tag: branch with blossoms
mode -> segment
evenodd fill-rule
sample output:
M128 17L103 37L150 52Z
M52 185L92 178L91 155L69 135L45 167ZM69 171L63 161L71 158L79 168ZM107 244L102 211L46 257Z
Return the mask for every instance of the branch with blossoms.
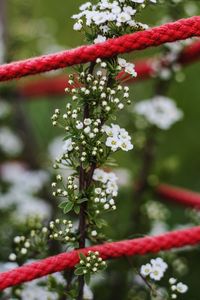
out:
M54 195L63 198L60 206L64 214L78 215L78 221L77 236L78 248L84 248L87 242L93 243L105 240L101 231L105 222L102 216L105 211L109 212L116 209L115 198L118 193L115 174L103 170L110 162L110 156L120 150L128 151L133 149L130 136L126 130L115 123L117 111L123 109L126 104L130 104L128 87L123 87L115 78L122 68L132 76L136 76L134 65L121 58L115 57L105 60L98 59L86 67L81 66L77 68L77 80L71 75L68 83L74 87L70 90L66 88L66 92L71 93L71 102L66 104L66 110L63 115L58 108L52 117L53 125L65 129L65 138L62 155L56 161L55 168L59 169L60 166L73 169L72 175L64 179L61 174L57 174L56 181L51 185L55 188ZM136 21L136 16L148 3L157 1L134 1L126 0L112 1L102 0L93 5L89 2L81 5L79 14L72 16L76 21L74 29L83 32L88 42L97 43L104 41L109 38L120 36L127 33L147 29L146 25ZM77 299L82 300L85 282L90 276L90 266L85 269L79 267L75 273L78 277L78 288Z

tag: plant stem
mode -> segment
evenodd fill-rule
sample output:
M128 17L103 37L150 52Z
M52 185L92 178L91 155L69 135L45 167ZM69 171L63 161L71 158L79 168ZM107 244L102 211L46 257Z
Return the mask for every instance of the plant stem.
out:
M79 236L80 234L79 241L79 249L84 248L85 248L86 233L87 221L86 212L87 214L87 202L83 202L80 206L79 221ZM79 190L80 194L84 193L87 190L91 183L93 174L96 167L96 164L92 163L89 171L87 173L83 168L82 162L80 163L79 178ZM77 300L83 300L84 285L85 283L84 276L79 276L78 281L78 286L79 284L78 291L78 295ZM90 112L88 103L86 102L84 106L83 119L83 120L90 117ZM88 72L90 74L92 74L94 70L95 64L96 63L91 63ZM81 146L80 152L82 153L82 148Z
M135 233L136 232L140 232L141 222L141 216L140 212L141 202L145 192L148 186L148 178L152 170L154 164L156 153L156 140L155 136L157 131L155 127L152 127L149 132L143 151L142 160L142 165L138 175L137 185L133 187L133 199L134 203L131 218L132 219L130 231L132 233L134 228ZM158 79L156 83L155 88L154 96L162 95L166 95L168 90L170 86L171 80L165 81L161 80L163 79Z

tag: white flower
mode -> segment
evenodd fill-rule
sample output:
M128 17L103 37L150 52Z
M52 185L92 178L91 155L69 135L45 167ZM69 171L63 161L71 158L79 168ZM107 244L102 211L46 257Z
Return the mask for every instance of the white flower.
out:
M184 284L181 282L179 282L176 286L178 292L181 293L186 293L188 290L188 286Z
M120 143L120 148L124 151L129 151L133 149L133 146L129 140L125 141L122 141L121 145Z
M134 68L135 66L135 65L131 63L127 63L125 67L125 72L129 74L133 77L137 77L137 73Z
M77 121L76 126L77 129L82 129L83 127L83 123L81 121Z
M84 132L87 134L90 133L91 130L89 126L88 126L84 128Z
M117 22L120 23L124 23L128 21L130 21L131 17L128 13L124 12L123 12L119 14L118 14L117 18Z
M111 148L112 151L117 151L115 150L121 149L125 151L128 151L133 149L133 146L131 142L131 138L128 133L124 128L120 128L117 124L111 124L111 127L107 126L108 125L103 126L103 129L105 133L106 133L108 137L106 141L106 146Z
M94 297L92 292L88 285L84 285L84 295L83 296L84 300L93 300L93 296Z
M110 149L114 152L121 146L120 141L121 140L117 137L108 137L106 141L106 146L112 148Z
M68 152L73 150L72 139L71 138L67 139L65 142L64 140L63 150L64 152Z
M152 270L150 274L150 278L156 281L162 280L161 279L164 275L164 273L161 267L154 265L152 266Z
M149 264L143 265L142 264L140 271L141 275L145 277L149 275L152 271L152 267L151 264L147 263Z
M11 156L15 156L19 154L22 150L23 149L23 145L20 139L7 127L1 127L0 130L0 150L1 150L6 154Z
M103 182L101 183L106 183L108 179L107 173L100 169L95 169L93 176L93 180Z
M76 31L80 31L82 29L82 25L81 22L76 22L73 27L74 30Z
M96 39L94 41L95 44L105 42L106 41L106 37L102 36L103 35L98 35Z
M17 257L15 253L11 253L9 256L9 260L11 261L15 261Z
M152 259L148 264L141 266L141 267L140 271L141 275L146 276L144 277L148 276L152 279L156 281L158 281L163 277L166 270L168 266L167 265L163 260L162 258L155 258L157 259Z
M144 116L147 121L151 124L155 125L161 129L165 130L170 128L174 123L180 120L183 116L183 115L182 111L178 109L174 101L166 97L162 96L157 96L151 99L147 100L145 100L140 102L135 105L134 110L137 114Z
M126 60L122 58L118 58L118 62L121 67L125 68L127 64L127 61Z
M125 60L126 59L118 58L118 62L120 67L124 68L124 71L134 77L138 76L137 75L136 71L135 70L135 65L131 63L129 63Z
M91 236L93 236L93 237L97 236L97 232L98 231L95 230L91 231Z
M177 279L173 278L170 278L169 281L170 284L173 285L177 282Z
M87 2L83 4L79 7L80 11L84 11L92 6L91 2Z
M86 118L85 120L84 118L84 123L86 126L91 125L92 121L90 118Z
M161 268L162 271L165 272L167 270L168 266L164 261L163 259L158 257L159 258L154 259L151 259L151 262L152 266L153 266Z

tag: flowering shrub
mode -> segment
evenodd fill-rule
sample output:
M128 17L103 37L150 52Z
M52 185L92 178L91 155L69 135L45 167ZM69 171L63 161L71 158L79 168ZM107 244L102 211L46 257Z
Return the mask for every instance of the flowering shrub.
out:
M4 202L14 204L19 195L17 214L22 211L24 215L32 215L35 210L42 220L34 218L23 224L22 234L16 235L13 239L13 252L9 254L9 259L19 265L29 261L62 251L79 249L80 260L72 271L65 271L6 292L12 299L69 299L86 300L95 298L89 286L95 286L95 279L101 281L98 277L101 272L107 281L120 275L127 284L128 299L176 299L179 295L187 292L188 286L172 277L160 287L157 282L165 279L166 272L171 268L180 275L185 266L185 262L180 259L175 253L168 260L172 262L170 266L161 258L151 259L149 263L141 266L141 261L135 259L136 270L131 266L124 277L120 272L116 275L115 269L105 271L107 265L98 252L89 252L85 255L81 253L81 249L88 245L98 244L109 240L106 228L110 220L106 213L112 213L118 208L117 198L119 194L118 177L112 169L116 164L117 152L127 152L134 153L141 149L144 154L141 161L141 172L135 181L133 197L135 202L133 206L135 213L132 217L131 224L131 232L144 234L140 227L145 224L145 229L153 235L159 229L166 230L170 212L164 205L149 200L152 195L151 187L158 183L158 178L152 172L152 163L155 159L152 149L156 148L156 140L159 129L166 130L182 118L183 114L172 99L166 96L165 84L174 78L181 80L181 70L178 62L183 46L177 43L165 46L164 60L154 64L153 76L157 84L153 98L133 104L131 119L125 121L126 125L121 125L120 115L131 102L129 87L124 85L128 75L136 78L135 65L120 57L114 57L110 59L98 59L87 66L78 66L75 74L70 74L68 83L71 87L64 89L69 96L64 110L56 108L52 117L52 125L62 130L62 135L53 142L49 148L50 156L55 158L54 168L55 175L51 185L54 201L46 203L38 196L48 180L47 174L42 171L32 171L20 166L15 177L15 166L2 173L8 193L1 195ZM80 12L72 17L75 21L74 30L83 32L88 43L101 43L108 39L148 28L148 26L138 21L140 12L149 4L156 4L156 0L101 0L94 4L88 2L80 6ZM17 146L16 140L1 142L9 134L3 135L0 129L0 146L9 148L13 155L17 155L16 151L24 148ZM135 131L132 139L127 125L129 121L133 123L134 118ZM143 142L139 148L136 137L140 135L142 130ZM54 213L57 202L60 209L57 217ZM113 292L117 291L118 279L113 285ZM9 112L4 104L2 115ZM138 287L143 289L142 293L136 291ZM178 273L177 265L183 267ZM123 70L122 77L116 77ZM127 173L122 172L122 180ZM36 206L31 205L34 198ZM132 276L133 269L136 275Z

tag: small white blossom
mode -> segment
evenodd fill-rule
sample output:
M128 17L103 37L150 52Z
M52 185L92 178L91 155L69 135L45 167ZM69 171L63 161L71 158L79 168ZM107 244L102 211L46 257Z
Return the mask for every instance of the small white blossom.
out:
M131 138L128 133L124 128L120 128L117 124L111 124L111 127L105 125L104 127L103 125L103 129L107 135L106 146L111 148L112 151L117 151L115 150L121 149L124 151L128 151L133 149L133 146L131 142Z
M64 140L63 150L64 152L68 152L73 150L72 139L71 138L67 139L65 142Z
M152 271L152 267L151 264L147 263L149 264L143 265L142 264L140 271L141 275L145 277L149 275Z
M188 290L188 286L184 284L181 282L179 282L176 286L178 292L181 293L186 293Z
M98 35L96 39L94 41L95 44L105 42L106 41L106 37L102 36L103 35Z

